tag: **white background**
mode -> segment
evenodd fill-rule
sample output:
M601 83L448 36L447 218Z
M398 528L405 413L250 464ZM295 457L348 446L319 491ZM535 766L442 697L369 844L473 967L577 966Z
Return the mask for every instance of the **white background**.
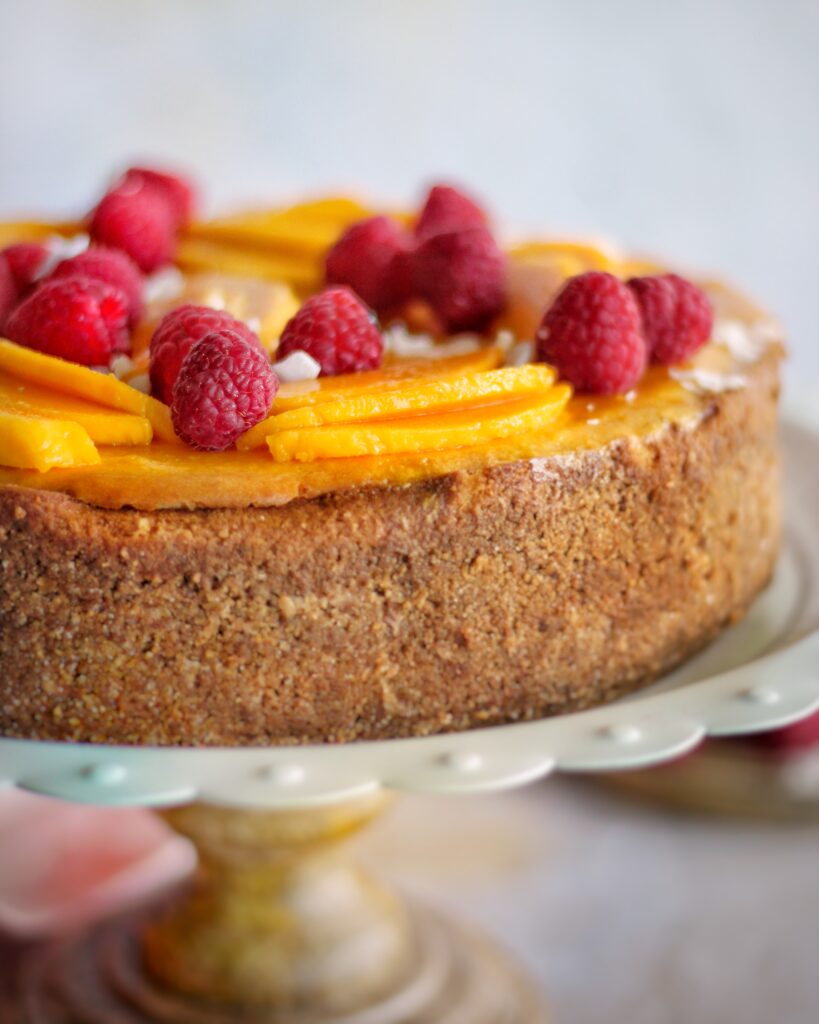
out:
M818 0L561 0L141 0L0 0L0 212L83 210L115 168L135 157L157 157L191 167L204 183L211 207L236 199L281 197L342 186L401 202L411 202L425 182L446 176L472 185L508 227L608 235L688 265L726 272L781 316L791 333L793 352L788 381L805 392L819 381L819 341L815 330L819 236L819 8Z
M455 178L471 185L510 228L607 235L694 266L725 272L780 315L792 334L789 390L809 399L819 380L819 287L819 2L815 0L655 0L538 2L534 0L302 0L298 2L191 0L0 0L0 216L24 211L62 214L86 209L113 170L134 158L159 158L193 168L206 189L209 205L348 187L392 201L410 202L431 179ZM814 829L787 831L704 823L685 825L548 784L520 795L484 801L412 801L375 844L377 859L507 937L552 992L559 1021L581 1024L627 1020L640 1024L812 1024L819 1016L815 952L819 936Z

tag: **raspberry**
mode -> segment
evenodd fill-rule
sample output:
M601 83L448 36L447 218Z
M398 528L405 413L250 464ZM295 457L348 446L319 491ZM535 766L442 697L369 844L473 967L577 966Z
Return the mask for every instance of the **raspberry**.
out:
M144 273L150 273L171 260L175 244L175 227L173 210L165 195L142 179L131 177L105 195L91 216L89 230L92 238L97 244L125 251Z
M505 303L505 259L488 230L483 227L433 235L420 245L413 256L413 279L416 292L430 303L448 331L480 331L487 327L490 320L503 310Z
M28 243L23 242L11 245L2 250L14 279L19 295L25 293L37 281L39 273L49 255L49 249L43 244L34 242Z
M409 299L411 288L410 271L405 257L410 248L410 238L394 221L385 216L378 216L356 223L347 229L327 254L325 266L327 284L348 285L366 304L383 313Z
M123 184L142 182L161 192L172 207L174 220L177 227L183 226L191 221L197 204L196 191L192 183L182 176L144 167L132 167L125 171L122 181Z
M756 739L764 746L783 752L808 748L819 744L819 711L792 724L776 730L760 734Z
M435 235L471 228L487 228L488 219L485 213L475 201L454 187L443 185L436 185L431 188L415 226L415 235L418 241L422 242Z
M133 261L124 251L98 246L72 257L61 261L46 280L60 279L79 275L108 283L122 291L128 302L129 320L132 325L139 319L142 309L142 300L143 278L139 269Z
M244 324L226 311L188 304L173 309L162 318L155 329L150 342L150 376L152 393L162 401L170 405L174 385L184 358L195 342L215 331L229 330L241 336L251 345L261 350L261 344L257 336Z
M383 339L370 312L352 291L342 286L333 286L308 299L286 325L282 333L277 353L277 360L294 351L303 349L321 365L321 375L333 375L375 369L380 365L383 354Z
M238 437L268 415L278 388L278 378L271 368L266 354L259 345L250 342L240 334L230 329L220 329L208 333L196 341L185 357L173 388L171 412L175 431L187 443L196 449L216 451L230 447Z
M77 276L43 283L13 311L6 325L6 333L11 340L36 350L74 362L92 366L108 365L113 354L127 350L129 343L127 328L127 301L123 293L113 286L97 280Z
M613 275L602 272L589 272L569 279L546 312L536 335L537 358L555 365L562 377L571 382L578 391L605 394L624 392L635 386L644 372L647 358L646 346L642 334L639 307L629 288Z
M13 274L3 253L0 251L0 331L2 331L7 318L17 301L18 293Z
M630 279L628 283L640 307L644 334L652 362L668 365L683 362L695 353L709 339L713 322L713 310L707 295L696 285L675 273Z

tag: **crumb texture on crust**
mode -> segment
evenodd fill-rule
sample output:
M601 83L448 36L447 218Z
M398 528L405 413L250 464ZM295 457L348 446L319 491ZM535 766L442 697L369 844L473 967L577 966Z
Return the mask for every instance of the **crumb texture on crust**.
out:
M134 744L237 745L337 741L417 735L565 712L610 700L668 670L742 614L773 571L779 531L776 425L777 358L756 363L744 388L715 395L697 424L673 424L649 437L615 442L603 449L460 472L398 488L365 488L272 508L147 512L97 509L62 494L9 486L0 490L0 735Z

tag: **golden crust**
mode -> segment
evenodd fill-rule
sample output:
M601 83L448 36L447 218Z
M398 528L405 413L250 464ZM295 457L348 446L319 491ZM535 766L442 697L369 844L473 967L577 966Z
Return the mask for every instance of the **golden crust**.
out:
M689 655L742 614L772 573L779 535L778 458L776 443L777 352L771 351L749 371L747 387L713 396L697 422L667 425L646 438L615 442L597 450L460 472L398 488L365 488L272 508L148 512L98 509L61 494L8 486L0 490L0 733L11 736L123 743L232 745L334 741L416 735L552 714L598 704L644 684Z

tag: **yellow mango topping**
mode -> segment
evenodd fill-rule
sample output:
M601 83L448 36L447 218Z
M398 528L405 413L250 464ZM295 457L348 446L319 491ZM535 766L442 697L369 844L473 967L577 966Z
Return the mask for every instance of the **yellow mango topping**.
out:
M279 431L266 438L268 446L276 462L340 458L397 453L429 452L462 447L540 429L552 422L564 408L571 395L571 387L559 384L535 395L503 402L425 416L409 417L397 420L377 421Z
M556 374L553 368L543 364L514 368L509 367L447 379L412 382L394 390L353 392L336 400L294 409L272 416L258 424L236 442L239 449L249 449L261 444L271 433L314 426L354 423L447 411L474 405L483 405L546 390L555 382Z
M45 418L72 421L84 427L92 441L98 444L115 445L149 445L153 435L151 423L144 417L112 410L20 380L0 371L0 411L37 419Z
M85 227L79 222L54 222L50 223L39 221L14 221L12 222L0 222L0 248L19 242L43 241L54 235L69 237L83 231Z
M85 428L77 423L65 420L46 418L36 418L0 410L0 465L23 469L32 469L43 472L56 467L70 467L95 465L101 461L99 453Z
M136 415L148 419L155 434L163 440L176 441L168 407L125 383L112 374L101 373L80 365L32 350L0 338L0 369L13 376L49 389Z
M258 278L268 281L283 281L302 291L319 289L322 281L323 269L320 258L289 255L285 253L237 247L206 239L187 238L180 240L174 260L183 271L213 271L234 276Z
M187 232L189 238L206 239L242 246L258 247L320 257L332 246L346 227L371 215L371 210L354 200L344 197L329 197L285 208L252 211L192 225Z
M276 398L275 406L277 413L303 406L338 400L352 393L389 391L413 381L457 379L468 373L494 369L500 365L504 353L496 346L487 346L469 353L440 359L416 358L385 363L380 369L320 378L316 380L282 384Z

